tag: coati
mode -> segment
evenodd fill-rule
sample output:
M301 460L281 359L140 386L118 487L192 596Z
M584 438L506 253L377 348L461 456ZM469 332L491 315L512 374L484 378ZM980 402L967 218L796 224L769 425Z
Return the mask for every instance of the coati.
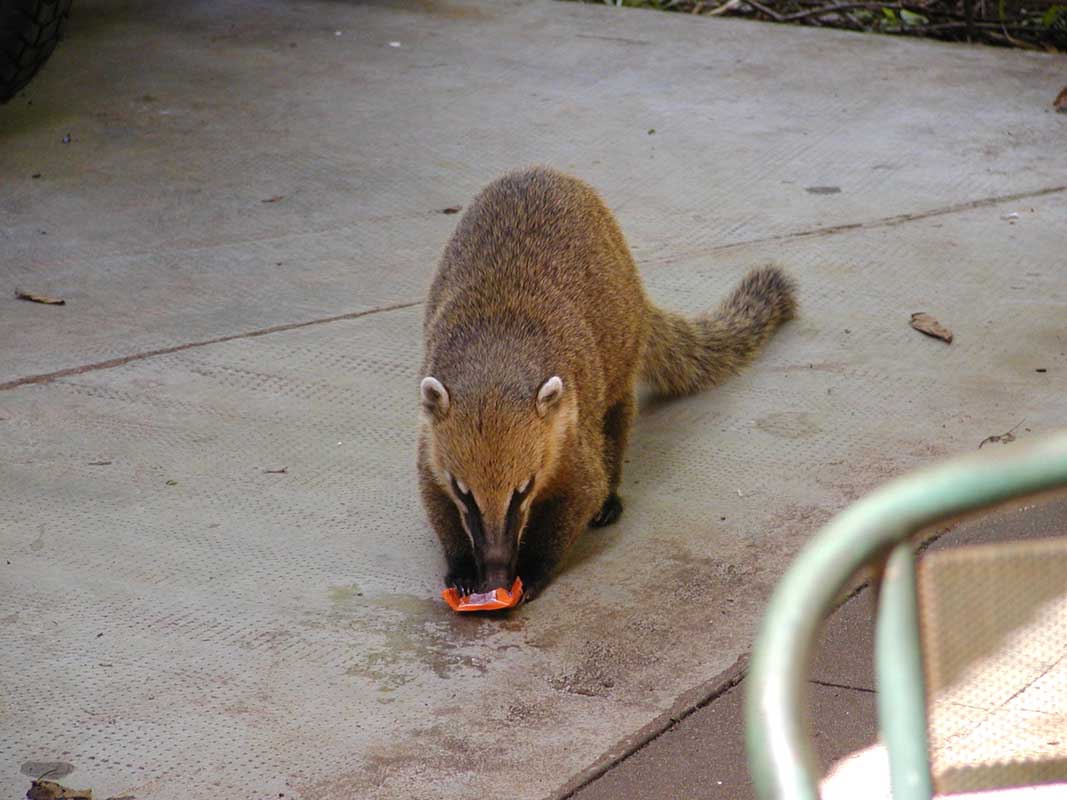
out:
M533 599L545 585L569 547L586 527L611 525L623 511L618 493L624 453L636 410L635 384L640 376L662 395L681 395L713 386L746 364L795 308L793 283L777 267L764 267L750 272L713 314L690 319L659 309L649 302L628 248L612 214L591 187L577 179L548 168L532 168L507 174L484 188L463 215L442 256L424 310L425 357L420 388L423 411L417 459L422 501L443 547L447 565L446 584L463 594L511 586L516 573L522 580L526 600Z

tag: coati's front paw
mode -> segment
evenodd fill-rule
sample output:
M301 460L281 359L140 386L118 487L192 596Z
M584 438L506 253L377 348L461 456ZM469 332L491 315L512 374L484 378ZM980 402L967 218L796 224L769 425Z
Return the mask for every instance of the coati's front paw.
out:
M595 528L604 527L612 524L618 520L622 513L623 509L620 497L613 491L604 502L601 508L590 522L590 526Z
M522 593L523 591L522 603L529 603L536 599L544 588L548 581L544 574L539 572L535 573L523 572L520 569L520 577L522 581Z
M445 583L446 587L455 589L459 595L464 596L475 593L478 584L478 580L474 570L460 569L450 570L445 579Z
M544 586L538 583L533 583L528 586L524 580L523 585L523 595L520 601L524 604L534 601L539 595Z

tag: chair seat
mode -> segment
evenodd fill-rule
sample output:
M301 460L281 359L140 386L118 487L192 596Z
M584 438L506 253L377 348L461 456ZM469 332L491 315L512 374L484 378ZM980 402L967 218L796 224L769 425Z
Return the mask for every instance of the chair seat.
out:
M927 685L928 725L932 775L937 792L967 792L1067 781L1067 537L1030 541L1012 541L946 550L928 554L919 564L918 579L920 618Z
M851 754L835 764L820 785L821 800L891 800L888 758L884 745L877 744ZM1038 786L1029 786L968 793L936 796L945 800L1063 800L1067 795L1067 782Z

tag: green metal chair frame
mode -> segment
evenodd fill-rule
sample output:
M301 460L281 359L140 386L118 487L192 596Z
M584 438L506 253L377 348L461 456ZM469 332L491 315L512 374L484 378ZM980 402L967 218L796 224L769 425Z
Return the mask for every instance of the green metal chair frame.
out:
M958 516L1067 486L1067 431L1030 446L1014 445L993 453L985 451L908 474L871 493L839 514L803 549L774 591L758 636L746 685L746 740L751 774L760 800L818 800L819 772L809 734L807 682L817 635L823 620L862 567L887 558L876 617L875 656L879 725L889 756L893 800L930 800L933 796L927 735L926 698L919 631L913 534Z

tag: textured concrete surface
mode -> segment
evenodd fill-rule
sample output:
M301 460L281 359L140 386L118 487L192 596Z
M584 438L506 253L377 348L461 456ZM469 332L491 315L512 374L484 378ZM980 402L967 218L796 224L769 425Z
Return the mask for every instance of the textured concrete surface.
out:
M1055 155L1065 124L1049 107L1063 80L1061 62L1049 56L716 20L691 20L654 13L523 2L468 4L446 2L140 3L80 2L67 41L25 99L2 109L3 251L10 279L66 295L72 302L58 325L42 326L33 308L5 308L0 336L19 345L0 365L0 380L243 331L420 300L429 268L456 219L435 212L460 203L502 170L538 160L576 171L604 191L649 277L665 291L702 269L695 305L732 280L744 261L791 253L794 243L735 249L727 259L712 259L718 248L829 227L862 223L1067 185L1067 168ZM1041 240L1058 243L1063 197L1050 202L1021 201L986 210L978 217L994 229L979 237L941 230L917 253L912 233L895 226L858 238L866 247L807 250L826 276L824 285L808 279L809 292L838 297L850 287L842 272L862 274L869 292L890 287L926 304L937 281L1026 300L995 280L1017 270L1021 284ZM892 278L918 261L941 265L922 283L906 288ZM993 264L992 285L978 287L962 272ZM1023 215L1013 228L998 218L1013 210ZM811 194L815 187L837 187L837 194Z
M1047 108L1063 80L1058 60L1046 56L553 3L121 3L79 2L67 40L27 94L0 110L0 277L4 286L61 295L69 304L51 308L0 297L0 675L0 786L23 790L36 761L73 764L69 783L144 799L211 796L363 797L550 796L609 748L745 653L768 590L808 534L839 507L884 478L1013 427L1026 438L1061 423L1067 165L1053 157L1065 123ZM643 410L623 487L628 512L618 527L588 536L544 597L505 619L454 619L435 598L442 565L415 498L412 464L421 295L455 217L444 214L505 168L540 160L590 179L617 212L655 299L684 311L709 306L751 266L775 258L799 277L803 312L752 371L713 393ZM957 332L951 347L919 335L906 322L925 309Z
M639 798L643 800L674 800L685 797L694 800L755 800L756 796L748 773L743 734L743 686L738 686L706 707L693 714L603 775L574 794L575 800L614 800L618 798ZM814 685L810 691L815 741L826 766L873 741L876 715L874 694L833 686Z

